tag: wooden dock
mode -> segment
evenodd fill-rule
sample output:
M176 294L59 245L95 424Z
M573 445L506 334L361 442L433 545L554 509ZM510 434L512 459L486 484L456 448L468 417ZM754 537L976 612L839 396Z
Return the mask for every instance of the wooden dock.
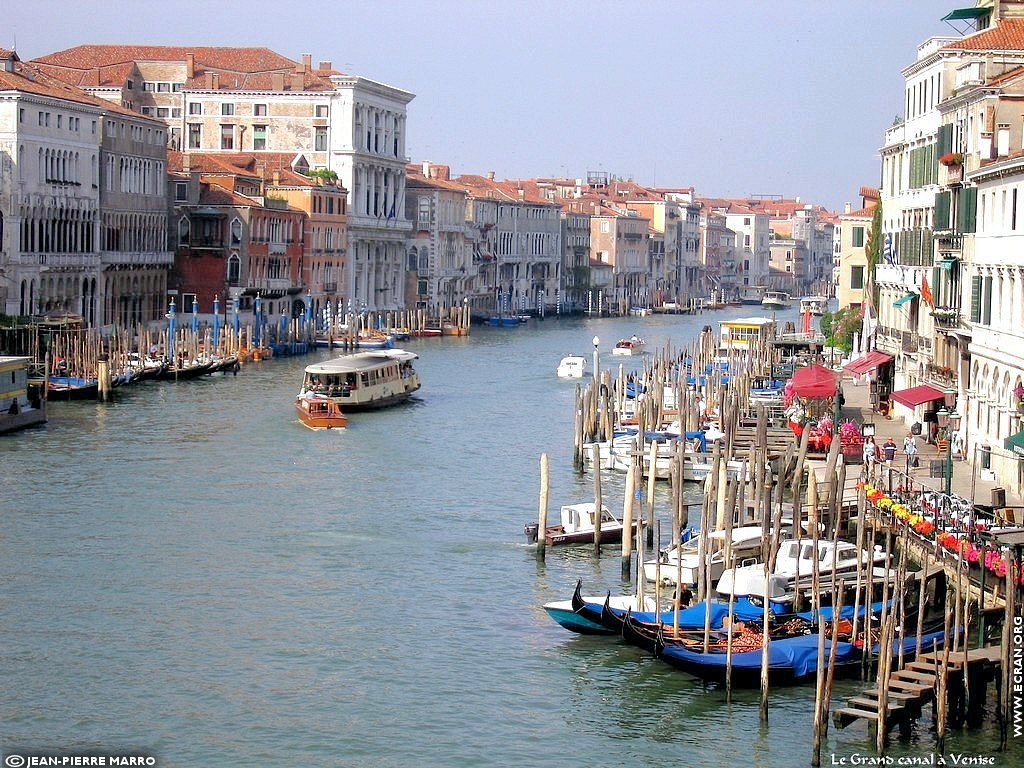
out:
M942 668L943 651L921 653L915 661L910 662L901 669L893 672L890 678L887 694L887 725L904 725L921 717L923 706L930 702L934 705ZM860 694L847 700L848 706L833 711L833 721L838 728L844 728L859 719L877 723L880 715L878 705L879 694L877 686L865 690ZM1001 654L999 646L987 646L967 651L967 665L971 673L1001 665ZM963 672L964 654L961 650L950 654L947 665L947 676ZM974 679L984 679L971 674Z

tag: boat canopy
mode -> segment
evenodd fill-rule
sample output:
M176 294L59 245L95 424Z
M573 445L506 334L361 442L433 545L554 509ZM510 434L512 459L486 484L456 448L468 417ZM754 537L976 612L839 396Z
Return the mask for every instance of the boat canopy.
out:
M307 366L304 371L308 374L316 374L327 375L343 373L365 371L391 363L406 363L418 358L418 354L398 349L383 349L356 353L343 356L327 361Z

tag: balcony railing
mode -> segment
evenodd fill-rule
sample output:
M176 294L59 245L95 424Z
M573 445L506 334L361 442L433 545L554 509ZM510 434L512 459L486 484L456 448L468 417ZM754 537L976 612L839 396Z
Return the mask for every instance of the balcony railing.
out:
M936 327L940 329L947 329L958 328L960 324L961 314L958 307L936 307L931 313L933 317Z
M906 353L914 353L918 351L919 346L917 334L907 331L902 332L901 347L902 351Z
M337 292L337 282L324 282L323 285L323 292L330 294Z

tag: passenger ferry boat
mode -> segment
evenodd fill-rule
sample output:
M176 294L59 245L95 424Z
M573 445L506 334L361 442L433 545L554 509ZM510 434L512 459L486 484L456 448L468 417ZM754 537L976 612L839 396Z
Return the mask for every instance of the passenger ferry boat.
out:
M763 307L773 309L787 309L791 307L791 299L788 293L777 291L767 291L762 299L761 303Z
M814 316L822 316L827 309L828 298L823 296L805 296L800 299L800 310L801 314L809 313Z
M301 422L307 427L315 430L326 429L343 428L347 426L347 419L336 402L327 396L308 393L296 398L295 406Z
M0 356L0 411L0 433L9 432L46 422L45 395L45 388L41 388L42 394L36 403L30 399L28 391L28 368L31 358L20 356Z
M414 353L396 348L355 353L306 367L299 397L309 394L326 396L337 404L343 413L387 407L403 401L421 387L419 376L412 367L412 361L419 357Z
M762 317L750 317L724 321L720 321L720 339L719 348L720 354L727 355L730 349L748 350L765 343L774 336L775 326L775 321L770 318Z

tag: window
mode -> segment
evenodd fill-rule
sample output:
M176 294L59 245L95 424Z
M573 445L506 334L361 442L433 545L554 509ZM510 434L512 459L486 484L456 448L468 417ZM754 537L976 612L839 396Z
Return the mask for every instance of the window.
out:
M242 221L236 218L232 220L230 227L231 239L232 246L241 244L242 228Z
M171 118L180 118L182 114L182 110L179 108L171 108Z
M127 79L126 82L126 89L129 90L133 90L134 88L134 81L131 79Z
M316 105L315 110L315 116L321 118L325 118L329 116L329 105Z
M188 147L191 149L197 149L201 147L201 124L188 124Z
M187 182L175 182L175 193L174 200L179 202L188 200L188 186Z
M864 278L865 266L852 266L851 271L850 288L854 290L863 289L864 285Z
M852 247L864 247L864 227L853 227L852 232Z
M610 222L605 220L600 221L600 232L603 234L608 234L610 231Z
M220 149L230 150L234 148L234 124L225 124L221 125L220 140Z
M315 151L327 151L327 127L321 126L315 128Z
M227 276L229 285L236 286L239 284L240 274L240 259L237 253L232 253L228 260L227 271L228 272Z
M24 108L20 108L19 111L19 123L23 123L24 122L24 118L25 112Z
M253 104L253 112L254 116L267 116L267 104Z
M182 89L183 84L181 83L173 83L172 86L172 92L180 92Z
M169 108L165 107L159 107L156 111L156 116L159 117L165 118L169 116Z
M188 105L188 115L198 115L202 114L202 107L201 103L197 102L190 102Z
M185 245L189 244L190 238L190 228L189 221L186 217L179 220L178 231L178 241L179 245Z
M223 103L221 106L221 114L224 116L230 116L235 114L235 107L233 103Z
M744 226L750 226L751 220L750 218L744 218Z
M57 128L62 128L63 126L63 117L60 113L57 116Z
M161 82L157 84L157 91L167 93L171 91L171 84L168 82Z
M153 116L153 109L152 107L143 106L141 109L142 114L149 116Z
M143 90L151 92L155 90L155 83L147 81L143 83Z
M265 150L267 147L266 135L267 127L266 125L253 125L253 150Z

